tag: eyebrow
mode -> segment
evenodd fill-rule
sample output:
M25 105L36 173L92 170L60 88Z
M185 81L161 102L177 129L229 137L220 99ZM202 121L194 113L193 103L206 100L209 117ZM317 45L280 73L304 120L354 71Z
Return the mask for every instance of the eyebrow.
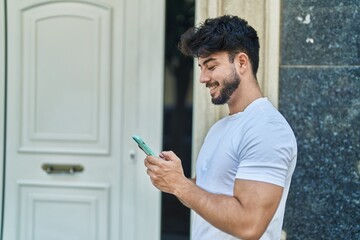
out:
M215 59L217 58L211 58L213 57L209 58L202 63L202 65L205 65L210 62L213 61L217 60ZM197 65L200 67L202 66L199 64Z

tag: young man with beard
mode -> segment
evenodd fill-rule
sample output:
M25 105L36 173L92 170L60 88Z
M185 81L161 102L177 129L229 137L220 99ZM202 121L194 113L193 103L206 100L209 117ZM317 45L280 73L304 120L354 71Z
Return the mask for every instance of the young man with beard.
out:
M189 180L184 175L180 159L172 151L165 151L160 154L160 158L150 156L145 159L148 174L152 182L159 190L173 194L185 205L195 211L195 216L192 222L192 240L262 239L273 240L280 239L285 206L291 179L296 163L297 151L296 140L290 127L283 117L262 94L256 78L259 60L259 43L256 31L244 20L235 16L224 16L207 20L198 27L190 29L182 35L179 47L183 54L197 58L201 73L200 81L209 89L213 104L228 104L229 115L215 123L207 134L197 160L196 169L196 179Z

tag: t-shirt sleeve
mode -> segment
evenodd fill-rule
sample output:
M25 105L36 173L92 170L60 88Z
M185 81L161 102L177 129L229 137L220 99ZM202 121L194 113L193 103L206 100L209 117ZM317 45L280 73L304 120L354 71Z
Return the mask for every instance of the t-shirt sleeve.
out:
M283 124L274 122L275 123L267 123L251 128L243 138L241 145L237 148L239 159L240 159L236 175L236 179L241 179L259 181L274 184L283 187L285 186L286 179L288 174L290 162L293 158L294 142L293 133L288 127Z

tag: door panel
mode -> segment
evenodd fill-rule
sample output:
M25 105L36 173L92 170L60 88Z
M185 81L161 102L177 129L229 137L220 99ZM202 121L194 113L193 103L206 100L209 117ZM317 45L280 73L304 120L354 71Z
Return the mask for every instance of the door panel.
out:
M62 184L47 184L39 182L20 181L18 184L19 193L20 225L19 234L20 232L20 239L33 240L42 240L57 239L61 240L68 239L86 239L90 240L101 239L108 239L108 233L107 229L109 216L108 201L109 203L109 186L96 184L88 185Z
M13 0L7 1L8 45L7 72L7 126L3 240L61 240L75 239L79 240L160 239L160 194L150 183L143 164L143 154L132 140L131 135L136 133L142 135L156 151L160 150L162 122L163 22L164 1L134 0ZM83 170L78 172L71 168L66 171L55 171L69 165L77 165Z
M30 152L83 153L92 153L107 154L109 150L109 119L110 47L111 34L110 29L111 9L102 6L85 3L69 2L55 2L26 8L21 11L22 25L21 33L23 46L23 76L22 87L23 91L22 124L22 136L20 150Z

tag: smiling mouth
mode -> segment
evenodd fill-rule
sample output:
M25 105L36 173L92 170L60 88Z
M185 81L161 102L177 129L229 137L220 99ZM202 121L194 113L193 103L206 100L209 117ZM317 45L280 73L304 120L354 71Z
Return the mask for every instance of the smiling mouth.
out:
M210 93L211 93L220 85L216 82L212 83L208 83L207 82L206 87L209 88Z

